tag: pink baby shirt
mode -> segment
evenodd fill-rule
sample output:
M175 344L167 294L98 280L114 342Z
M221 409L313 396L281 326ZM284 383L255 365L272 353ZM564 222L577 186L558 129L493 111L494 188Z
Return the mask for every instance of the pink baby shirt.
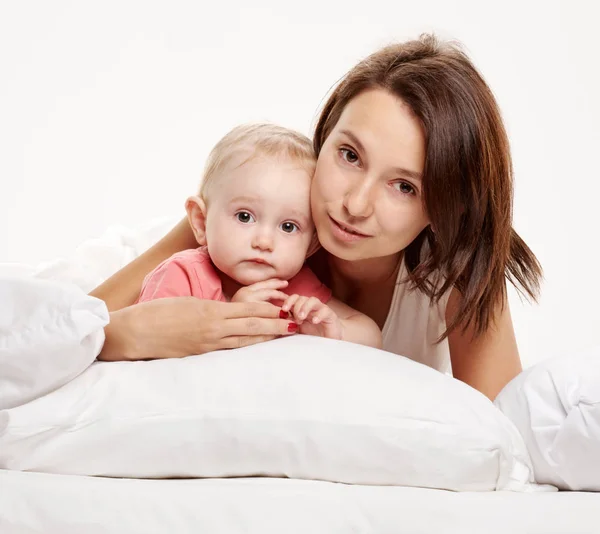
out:
M222 301L227 300L223 294L221 281L205 247L190 249L175 254L163 262L145 278L141 292L137 302L143 302L167 297L192 296L202 299ZM290 280L288 286L280 291L289 295L296 294L303 296L315 296L325 304L331 297L331 290L321 283L316 276L308 267L304 266L298 274Z

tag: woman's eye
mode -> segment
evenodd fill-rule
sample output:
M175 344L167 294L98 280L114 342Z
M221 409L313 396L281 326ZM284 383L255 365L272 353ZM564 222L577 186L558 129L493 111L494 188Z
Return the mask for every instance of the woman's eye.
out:
M289 233L293 233L298 230L298 226L294 223L290 222L283 222L280 227L284 232Z
M237 220L243 223L248 223L255 222L253 216L249 213L245 211L241 211L237 213L236 212L236 216Z
M404 194L411 195L417 194L413 186L406 182L396 182L392 185L396 190Z
M353 165L358 162L358 155L353 151L347 148L341 148L340 151L341 156L343 160Z

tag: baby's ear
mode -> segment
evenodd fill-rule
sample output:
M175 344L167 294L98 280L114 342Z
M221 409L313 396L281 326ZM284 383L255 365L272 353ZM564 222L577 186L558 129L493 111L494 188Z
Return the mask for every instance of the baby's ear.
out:
M185 205L189 223L194 233L196 239L199 245L204 246L206 245L206 206L204 201L198 196L192 196L187 199Z

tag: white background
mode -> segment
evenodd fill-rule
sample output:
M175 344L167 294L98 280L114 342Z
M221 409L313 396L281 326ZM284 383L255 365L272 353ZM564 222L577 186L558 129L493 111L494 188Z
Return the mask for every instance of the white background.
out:
M268 119L310 134L323 99L333 84L360 58L388 42L412 38L426 30L461 41L491 86L503 111L512 144L516 179L514 226L541 260L546 276L539 305L522 304L512 291L511 302L519 345L525 364L592 345L600 328L598 269L600 117L599 45L595 37L599 18L594 1L406 1L290 2L76 1L1 2L0 6L0 262L36 263L71 254L77 245L116 224L134 227L158 216L183 214L183 200L196 189L205 156L221 135L240 122Z

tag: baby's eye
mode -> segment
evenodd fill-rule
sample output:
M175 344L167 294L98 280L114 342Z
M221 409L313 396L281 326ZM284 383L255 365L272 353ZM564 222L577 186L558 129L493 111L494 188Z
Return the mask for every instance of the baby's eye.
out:
M341 148L340 151L341 156L343 160L353 165L358 162L358 156L353 150L346 148Z
M399 182L395 182L393 185L394 188L401 193L409 195L413 195L417 193L414 187L410 184L406 182L401 181Z
M292 222L286 221L280 225L280 227L284 232L288 233L292 233L296 232L299 228L296 224Z
M251 214L246 211L241 211L236 213L236 218L241 222L246 224L248 223L255 222L254 218Z

